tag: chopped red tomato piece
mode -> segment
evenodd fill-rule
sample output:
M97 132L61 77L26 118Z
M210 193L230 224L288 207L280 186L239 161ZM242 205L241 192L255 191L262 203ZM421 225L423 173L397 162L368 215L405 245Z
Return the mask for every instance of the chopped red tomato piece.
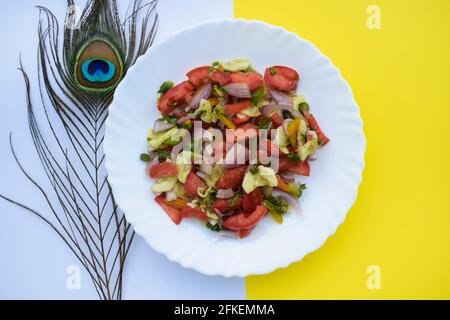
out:
M257 206L261 204L262 196L261 188L258 187L248 194L244 192L243 199L243 210L247 212L251 212L255 210Z
M222 213L231 208L229 208L229 207L231 203L231 198L227 199L216 199L213 206L216 209L220 212Z
M162 114L167 115L172 111L179 105L183 103L188 102L192 99L194 88L192 84L188 81L185 81L173 87L162 96L157 105L158 109Z
M239 213L231 216L225 220L223 225L225 229L237 231L244 229L248 229L252 228L262 220L265 216L267 212L267 208L263 206L258 206L253 212L249 214L244 212Z
M202 208L196 207L192 208L190 207L186 207L181 210L181 214L183 218L187 217L191 217L198 218L198 219L206 221L208 218L206 212L201 209Z
M259 126L266 118L267 117L263 114L259 115L259 116L255 118L255 124Z
M181 221L182 219L181 210L170 205L165 202L165 196L162 194L155 198L155 200L163 209L172 220L174 223L178 225Z
M272 124L274 128L277 128L281 126L283 122L283 117L282 119L281 115L276 112L272 114L271 119Z
M188 176L184 185L186 193L190 196L193 197L197 197L198 193L197 192L199 188L204 188L206 191L207 186L204 181L200 178L192 171L191 171Z
M241 117L236 116L232 118L232 121L237 125L242 124L250 120L251 118L249 116Z
M228 73L217 70L210 75L211 82L217 83L221 86L224 86L228 84L232 81L230 74Z
M250 100L244 100L244 101L232 104L226 105L224 108L224 113L228 115L234 115L238 112L243 110L249 107L250 105Z
M279 168L278 172L290 171L304 176L309 176L310 172L310 167L308 162L306 161L297 161L299 162L291 161L284 157L283 157L279 159Z
M321 129L316 120L312 114L305 110L303 112L305 116L305 117L312 129L316 131L318 138L322 141L323 145L327 144L329 141L329 139L324 133Z
M287 171L291 163L286 157L280 157L279 160L279 167L278 172L283 172Z
M148 173L150 177L155 178L171 177L176 176L178 175L176 164L171 162L166 161L166 162L159 163L155 164L149 168Z
M276 74L280 74L289 79L291 79L296 80L294 79L299 79L299 75L298 72L291 68L286 66L273 66L272 68L275 70Z
M265 70L264 79L267 85L275 89L283 91L289 91L294 90L297 86L299 75L296 71L288 67L282 66L273 66Z
M231 206L232 198L224 199L216 199L213 206L216 209L220 212L222 213L233 209L237 209L241 207L242 205L242 197L239 197L236 202L234 206Z
M242 166L240 167L234 168L227 171L216 183L216 188L219 189L234 189L240 186L243 180L245 172L246 172L247 168L247 166Z
M209 67L207 66L203 66L194 69L188 72L186 75L189 79L192 84L197 87L205 83L205 82L209 80Z
M234 83L245 83L248 85L251 92L260 87L263 85L263 80L262 76L257 73L252 72L248 73L238 72L234 72L232 73L231 74L231 82Z
M250 228L248 229L243 229L238 232L241 239L245 238L250 235L254 228Z

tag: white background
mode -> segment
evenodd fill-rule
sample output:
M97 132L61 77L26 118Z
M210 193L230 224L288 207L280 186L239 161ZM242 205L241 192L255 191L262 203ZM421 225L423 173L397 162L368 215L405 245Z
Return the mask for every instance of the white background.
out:
M42 198L37 191L20 172L9 151L8 135L12 132L16 150L28 171L40 182L47 181L33 146L27 123L24 84L21 75L17 69L19 62L19 53L22 53L22 60L32 82L36 79L36 59L38 11L34 5L42 5L51 9L59 19L65 16L65 1L31 0L27 1L2 1L0 15L1 44L0 59L0 193L11 197L43 212L49 211ZM81 290L69 290L66 285L68 266L77 265L77 260L58 236L44 223L24 210L16 207L0 199L0 299L96 299L97 296L87 274L82 271ZM229 279L205 276L194 271L184 269L151 249L141 238L137 236L128 256L124 277L124 286L123 297L127 299L245 299L245 279ZM203 21L233 17L233 0L159 0L158 9L160 20L157 41L175 32ZM120 12L124 12L129 0L118 0ZM32 97L37 102L37 88L34 82ZM77 3L82 7L85 3Z

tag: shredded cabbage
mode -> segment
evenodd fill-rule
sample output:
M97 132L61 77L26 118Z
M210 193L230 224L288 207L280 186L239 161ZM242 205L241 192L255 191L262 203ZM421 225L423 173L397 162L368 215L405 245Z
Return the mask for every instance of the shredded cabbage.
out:
M177 181L174 186L173 189L173 190L177 196L177 198L185 200L187 199L187 196L185 191L184 186L183 184Z
M282 126L281 126L277 128L275 134L273 141L274 144L278 145L279 149L284 153L288 155L289 151L287 147L288 143L288 138L286 135Z
M200 198L204 199L208 197L211 193L215 192L215 188L213 187L212 187L205 188L198 188L197 193Z
M222 63L224 70L232 72L242 71L246 71L250 66L251 62L247 59L234 59L236 60L232 60L226 63Z
M312 139L304 144L299 150L298 153L302 161L306 160L307 157L313 154L318 150L320 146L318 142L318 138L316 133L313 130L314 134L314 135Z
M162 132L157 133L155 132L150 128L148 131L147 139L149 147L151 147L152 150L157 149L168 139L177 134L179 130L177 127L174 127L170 129Z
M187 177L192 169L192 152L188 151L182 151L177 157L175 162L176 162L177 169L178 173L178 180L184 184L186 181Z
M214 187L216 183L224 173L225 171L222 165L220 164L215 164L212 169L211 174L208 175L205 179L206 184L210 187Z
M194 115L197 116L200 114L200 117L203 121L208 123L215 122L217 119L214 114L212 110L212 106L209 100L201 99L199 108L194 112Z
M182 141L182 140L185 136L185 135L189 133L189 131L188 130L183 128L179 128L177 132L168 139L168 140L173 143L170 145L175 145ZM167 141L166 142L167 144Z
M262 114L261 113L259 109L258 105L251 105L245 109L240 111L239 114L241 114L250 117L257 117Z
M300 122L298 127L297 136L298 145L301 146L305 140L305 136L308 129L307 126L306 122L301 116L300 118Z
M166 192L172 190L175 185L177 181L177 177L166 177L162 178L159 178L153 186L151 187L153 192L158 193L162 192Z
M250 193L251 192L258 187L263 187L265 186L274 187L278 185L278 182L275 173L275 171L271 168L260 165L259 164L257 173L253 173L249 171L245 174L244 179L242 185L243 188L246 193Z
M207 213L207 217L215 221L218 221L219 220L219 216L216 214L208 210L205 212Z

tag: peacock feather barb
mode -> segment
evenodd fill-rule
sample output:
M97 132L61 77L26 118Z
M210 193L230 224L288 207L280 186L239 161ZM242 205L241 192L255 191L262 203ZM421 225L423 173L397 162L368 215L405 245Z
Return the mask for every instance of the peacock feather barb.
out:
M104 167L105 156L103 152L104 126L115 88L133 64L152 44L157 31L158 17L156 10L157 1L132 0L122 20L119 15L116 0L88 0L78 17L74 16L77 11L73 0L68 0L63 32L60 31L57 18L46 7L38 7L40 14L38 30L39 41L37 58L40 118L32 102L30 80L21 63L20 68L25 82L26 90L29 129L40 161L48 179L47 184L38 183L26 169L15 149L10 135L11 152L21 171L40 193L49 209L47 215L4 195L0 197L29 211L45 222L61 237L87 272L100 299L122 299L122 278L125 260L134 237L134 232L117 206Z

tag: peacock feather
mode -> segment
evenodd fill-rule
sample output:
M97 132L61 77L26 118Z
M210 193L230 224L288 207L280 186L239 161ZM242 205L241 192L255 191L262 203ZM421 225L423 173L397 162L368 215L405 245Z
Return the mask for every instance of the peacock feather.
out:
M32 84L21 62L19 66L25 80L29 129L39 158L48 180L47 185L38 181L27 171L14 147L11 133L10 138L11 152L21 171L41 194L49 209L47 213L39 212L24 203L20 203L5 195L0 197L29 211L46 223L61 237L87 272L100 299L120 299L122 295L122 277L125 260L134 237L134 233L117 206L104 168L105 156L103 152L104 125L115 88L133 64L152 44L157 30L158 16L156 12L157 1L131 0L124 18L120 18L116 0L88 0L83 9L78 11L73 0L68 0L63 32L60 32L58 20L48 8L38 7L40 14L38 29L38 78L36 82L40 97L39 110L34 109L36 104L31 98Z

